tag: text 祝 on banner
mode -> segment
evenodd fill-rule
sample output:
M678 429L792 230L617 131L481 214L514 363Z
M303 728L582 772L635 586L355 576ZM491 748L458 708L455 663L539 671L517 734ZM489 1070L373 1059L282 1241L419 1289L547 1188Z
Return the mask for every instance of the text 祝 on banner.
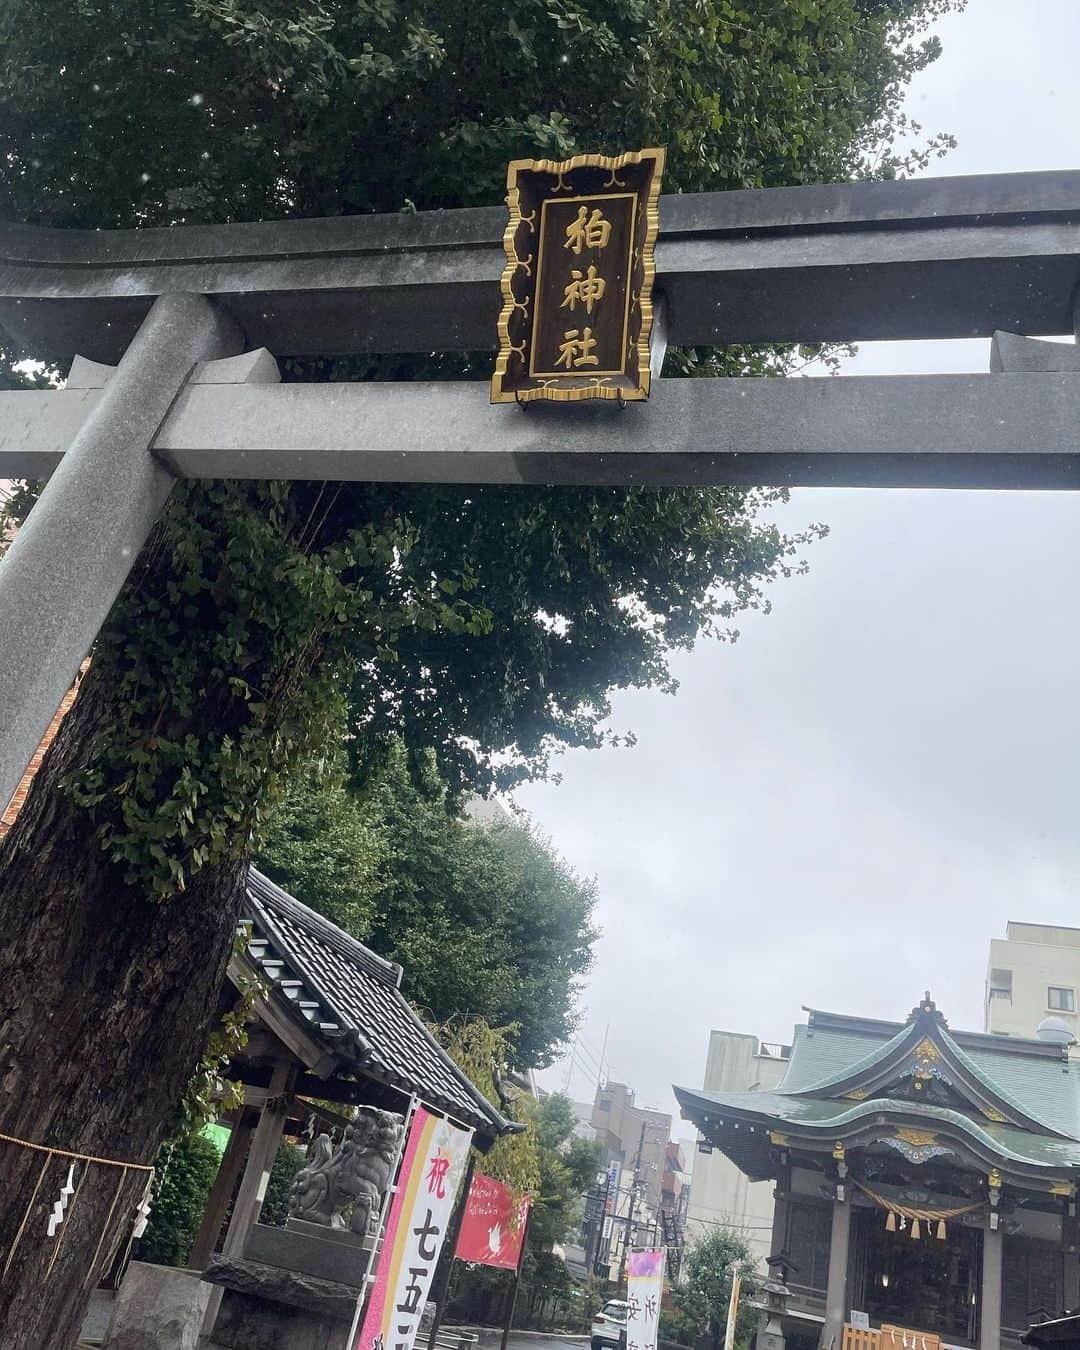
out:
M630 1252L627 1269L627 1299L626 1350L656 1350L661 1299L663 1290L664 1248Z
M374 1283L354 1350L412 1350L466 1161L472 1132L455 1126L420 1107L414 1113L386 1229Z

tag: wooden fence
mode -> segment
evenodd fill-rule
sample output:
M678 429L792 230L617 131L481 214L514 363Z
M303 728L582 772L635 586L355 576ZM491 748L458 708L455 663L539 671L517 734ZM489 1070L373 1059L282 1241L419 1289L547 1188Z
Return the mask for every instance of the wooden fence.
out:
M941 1350L941 1341L938 1335L884 1323L881 1329L861 1329L846 1324L843 1329L842 1350Z

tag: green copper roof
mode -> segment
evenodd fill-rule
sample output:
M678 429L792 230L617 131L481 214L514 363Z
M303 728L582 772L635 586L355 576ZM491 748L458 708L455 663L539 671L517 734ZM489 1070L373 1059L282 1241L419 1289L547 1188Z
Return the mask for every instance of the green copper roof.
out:
M991 1097L999 1100L1007 1115L1025 1117L1034 1127L1080 1139L1080 1063L1063 1058L1059 1049L1037 1041L950 1031L942 1022L929 1030L946 1054ZM784 1094L844 1095L840 1084L872 1072L875 1066L901 1051L905 1040L919 1040L922 1031L910 1022L901 1026L813 1013L809 1024L795 1027L790 1065L777 1090Z
M700 1125L728 1115L723 1132L730 1144L739 1121L749 1143L770 1129L807 1131L846 1137L865 1126L890 1128L906 1122L941 1129L940 1143L947 1148L949 1136L990 1160L1064 1173L1080 1167L1080 1062L1070 1060L1061 1047L1038 1041L950 1030L928 994L904 1025L811 1011L806 1025L796 1026L789 1065L781 1083L771 1092L720 1093L675 1089L688 1117Z
M976 1050L970 1047L966 1053L986 1075L1014 1099L1027 1106L1031 1112L1072 1137L1080 1137L1080 1064L1074 1061L1037 1060L1013 1053L1003 1053L990 1048Z
M719 1093L676 1088L676 1095L692 1119L723 1117L725 1111L758 1115L764 1127L781 1129L786 1125L794 1125L832 1135L882 1112L881 1100L854 1102L802 1098L779 1092L739 1092ZM974 1143L1007 1160L1041 1168L1058 1170L1080 1167L1080 1141L1055 1138L1004 1125L977 1122L959 1112L915 1102L894 1103L894 1108L904 1116L927 1126L949 1126L962 1132Z
M876 1035L866 1035L852 1048L848 1031L826 1015L812 1015L810 1025L794 1038L791 1066L778 1091L830 1098L848 1096L857 1085L876 1097L889 1096L884 1089L893 1072L909 1071L918 1048L930 1042L938 1063L952 1075L949 1081L977 1107L988 1104L1017 1126L1080 1138L1080 1081L1056 1046L1048 1056L1046 1044L1035 1042L1027 1051L1022 1043L1012 1043L1004 1050L998 1037L967 1037L970 1051L959 1044L931 1003L929 1013L917 1008L911 1019L890 1036L887 1023ZM806 1054L812 1045L815 1052L833 1042L838 1050L830 1064L822 1064L820 1053ZM816 1073L806 1071L806 1058L813 1060Z
M777 1090L784 1093L797 1093L817 1088L839 1078L854 1074L858 1069L868 1067L904 1040L907 1034L907 1026L900 1027L892 1037L869 1036L865 1033L849 1032L829 1027L812 1027L797 1025L795 1030L789 1067Z

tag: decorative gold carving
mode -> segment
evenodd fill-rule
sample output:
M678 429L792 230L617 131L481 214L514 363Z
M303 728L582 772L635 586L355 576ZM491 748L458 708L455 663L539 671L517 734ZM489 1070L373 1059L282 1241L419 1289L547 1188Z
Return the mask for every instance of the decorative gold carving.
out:
M999 1169L995 1167L990 1170L988 1177L988 1185L991 1190L1000 1190L1002 1186L1002 1177Z
M916 1080L926 1081L933 1077L933 1069L941 1057L939 1049L929 1038L924 1038L914 1050L914 1073Z
M856 1101L862 1101L868 1098L870 1094L868 1089L862 1088L855 1088L845 1094L845 1098Z
M842 1140L836 1140L833 1147L832 1154L833 1158L839 1161L845 1160L845 1147Z
M770 1131L769 1134L770 1141L777 1146L788 1146L790 1143L790 1137L778 1131Z
M938 1140L935 1132L906 1126L898 1126L895 1131L895 1137L914 1146L919 1146L933 1144Z
M995 1108L991 1107L982 1108L983 1114L987 1119L996 1123L1007 1123L1007 1117Z
M1052 1195L1067 1197L1071 1198L1075 1196L1075 1184L1067 1181L1055 1181L1051 1183L1049 1190Z
M500 280L503 303L497 326L499 349L492 384L492 401L526 403L533 400L574 401L590 398L624 400L647 399L651 386L650 337L654 319L652 290L655 279L655 244L659 229L659 197L666 154L662 148L647 148L610 157L598 154L582 154L560 162L548 160L514 160L509 164L507 178L508 218L503 240L506 262ZM533 253L526 258L518 257L516 236L523 223L536 236L536 213L523 213L518 177L522 170L551 174L556 180L553 192L574 190L564 176L579 168L600 168L610 172L605 187L624 186L616 176L618 170L652 160L655 166L644 204L645 228L641 254L640 325L636 340L637 389L628 389L624 380L600 377L568 388L550 376L536 378L534 387L514 391L503 388L512 354L523 358L523 346L512 339L509 326L514 315L524 312L522 300L514 293L514 279L521 274L532 278ZM627 290L628 313L632 287Z

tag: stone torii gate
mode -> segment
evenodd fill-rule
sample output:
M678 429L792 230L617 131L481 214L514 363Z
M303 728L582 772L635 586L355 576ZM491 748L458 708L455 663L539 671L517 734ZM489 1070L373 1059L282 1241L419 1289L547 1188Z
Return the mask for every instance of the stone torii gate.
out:
M671 196L661 199L654 369L668 341L676 344L993 337L990 374L805 380L739 379L658 381L648 403L531 405L529 412L489 404L487 383L280 384L275 357L482 350L495 347L505 214L502 208L133 231L57 231L17 225L0 226L0 326L20 349L74 362L64 390L0 392L0 477L49 478L47 488L0 565L0 803L7 802L178 477L612 485L718 484L1050 488L1080 487L1080 349L1020 336L1076 334L1080 275L1080 171Z

